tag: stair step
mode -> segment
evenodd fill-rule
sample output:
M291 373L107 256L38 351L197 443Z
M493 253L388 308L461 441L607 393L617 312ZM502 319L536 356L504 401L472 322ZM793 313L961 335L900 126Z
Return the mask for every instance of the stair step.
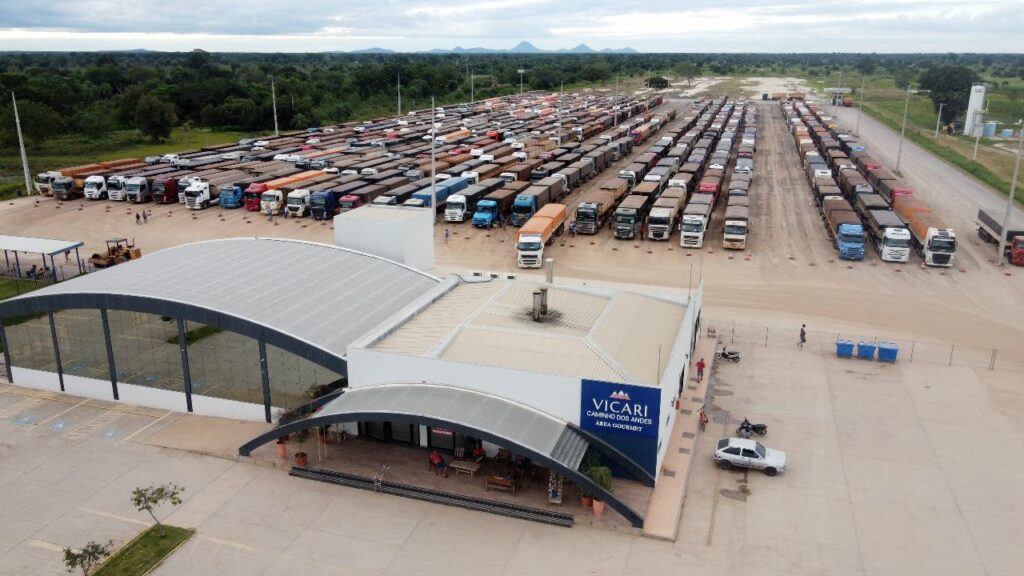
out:
M527 520L559 526L570 527L574 524L574 518L571 514L556 512L509 503L466 496L415 486L368 478L350 474L321 469L293 467L288 474L292 476L404 497Z

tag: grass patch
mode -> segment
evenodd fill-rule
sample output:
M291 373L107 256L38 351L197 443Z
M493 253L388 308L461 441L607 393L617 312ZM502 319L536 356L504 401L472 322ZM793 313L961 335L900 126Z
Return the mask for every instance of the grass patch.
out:
M0 300L11 298L49 285L49 284L31 280L5 277L0 277Z
M152 569L158 565L179 546L186 541L194 534L195 530L166 525L162 528L166 533L166 537L161 537L161 527L154 525L145 531L108 559L99 569L94 572L93 576L135 576L149 573Z
M223 331L223 329L204 325L200 327L187 331L185 335L186 345L191 345L203 339ZM178 336L172 336L165 341L169 344L178 344Z

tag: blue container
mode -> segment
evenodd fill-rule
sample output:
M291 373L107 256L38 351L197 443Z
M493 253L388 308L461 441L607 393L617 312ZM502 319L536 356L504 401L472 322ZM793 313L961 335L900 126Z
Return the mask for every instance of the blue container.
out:
M1008 139L1013 138L1013 130L1011 129L1003 129L1001 132L1001 136L1004 138Z
M989 121L985 123L983 127L983 132L982 136L988 138L994 137L996 133L997 127L997 123Z
M836 352L837 356L847 358L852 358L854 353L854 344L852 341L842 340L836 340Z
M895 363L898 355L898 345L891 342L879 342L877 346L878 353L878 361L885 362Z
M873 360L875 355L876 345L872 342L862 342L864 341L858 343L857 350L857 354L858 358L862 359Z

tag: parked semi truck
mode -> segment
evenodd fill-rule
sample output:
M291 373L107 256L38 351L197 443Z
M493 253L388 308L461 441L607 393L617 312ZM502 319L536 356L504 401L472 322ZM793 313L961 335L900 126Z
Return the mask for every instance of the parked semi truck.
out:
M538 211L551 200L551 191L550 187L536 185L528 188L517 196L513 203L510 223L514 226L522 226Z
M475 211L477 203L489 194L500 188L503 182L499 179L488 179L479 184L469 186L458 194L454 194L448 197L445 207L445 220L449 222L462 222L471 217Z
M839 258L847 260L861 260L865 257L864 242L864 231L860 219L848 202L840 196L829 196L823 202L823 212L828 234L838 252Z
M646 211L649 205L650 197L646 195L637 195L631 194L624 199L615 210L614 215L614 236L618 239L634 239L639 233L640 225L646 216Z
M518 193L517 189L501 188L490 193L478 202L472 220L474 226L481 228L492 228L498 221L498 220L507 216Z
M883 261L894 262L909 262L911 235L903 219L896 213L887 209L871 209L862 214L863 220L866 225L867 232L875 250Z
M954 262L957 245L957 240L954 230L946 225L938 216L932 213L930 207L921 201L909 196L897 196L894 201L893 208L906 222L911 233L912 245L927 266L952 267Z
M682 210L685 199L684 194L673 197L663 195L656 200L648 214L647 221L648 238L652 240L669 240Z
M544 206L519 229L517 241L517 258L518 266L522 268L538 268L542 266L544 246L552 244L553 238L563 233L566 217L566 206L562 204L550 203Z
M599 188L591 190L581 198L576 211L576 232L583 234L596 234L607 220L620 200L628 193L629 185L627 181L617 178L612 178L603 182Z
M684 208L680 226L681 233L680 246L686 248L700 248L703 244L712 209L713 196L709 194L694 194Z
M1001 236L1005 236L1006 243L1004 254L1012 264L1020 266L1024 264L1024 227L1010 227L1003 233L1002 216L997 216L995 213L980 209L977 216L978 235L981 240L988 243L998 244Z
M106 178L100 175L94 175L86 178L84 188L84 197L88 199L95 200L104 199L108 197Z
M125 186L125 201L133 203L143 203L152 201L153 197L150 187L150 183L149 178L142 176L134 176L127 179Z
M738 201L738 202L727 206L724 219L723 240L723 249L744 250L746 247L746 242L749 232L750 223L749 212L749 207ZM745 199L746 201L746 197L736 197Z
M435 186L428 185L412 195L412 199L419 199L423 201L423 205L429 207L433 206L433 189L436 188L436 199L438 207L443 207L448 197L465 189L469 184L469 180L461 177L454 177L441 181L437 181Z
M218 204L223 188L234 188L237 181L246 177L245 173L240 171L229 171L217 175L206 180L194 180L185 190L185 203L188 208L197 210L206 208L214 204Z

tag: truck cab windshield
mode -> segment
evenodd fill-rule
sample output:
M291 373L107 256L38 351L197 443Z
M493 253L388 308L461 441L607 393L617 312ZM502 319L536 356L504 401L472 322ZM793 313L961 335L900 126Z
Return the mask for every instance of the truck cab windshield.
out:
M156 182L153 186L153 191L159 193L165 192L166 188L166 185L162 182Z
M265 202L275 202L277 201L277 197L273 194L266 193L261 196L261 200Z
M855 244L857 243L861 243L863 240L862 236L853 234L840 234L840 241L844 243L851 243Z
M531 213L531 206L517 204L513 206L512 212L516 214L520 214L527 215Z
M518 249L521 251L537 251L541 250L542 246L540 242L520 242L518 245Z
M465 204L461 202L449 202L446 207L451 210L455 210L460 212L465 210Z
M746 227L738 225L726 225L724 228L724 234L731 235L746 235Z
M956 249L956 241L951 239L942 239L936 238L931 241L930 248L933 252L954 253Z
M319 206L324 206L326 203L326 197L321 195L312 196L311 200L312 204Z
M885 241L885 245L890 247L899 248L910 248L910 239L894 239L890 238Z
M141 187L141 185L136 183L137 184L127 184L126 188L128 192L136 192L140 191Z
M288 202L289 205L300 206L304 204L304 202L302 198L290 198L289 197Z
M70 182L54 182L52 187L56 190L63 191L70 189Z
M616 214L615 219L616 223L623 224L632 224L635 220L634 215L630 214Z
M649 218L649 225L668 225L668 219L664 217L655 217L653 216Z
M88 190L92 190L99 189L100 187L100 183L96 182L87 182L85 188Z
M682 230L684 232L695 233L699 233L703 231L703 225L699 223L684 223Z

